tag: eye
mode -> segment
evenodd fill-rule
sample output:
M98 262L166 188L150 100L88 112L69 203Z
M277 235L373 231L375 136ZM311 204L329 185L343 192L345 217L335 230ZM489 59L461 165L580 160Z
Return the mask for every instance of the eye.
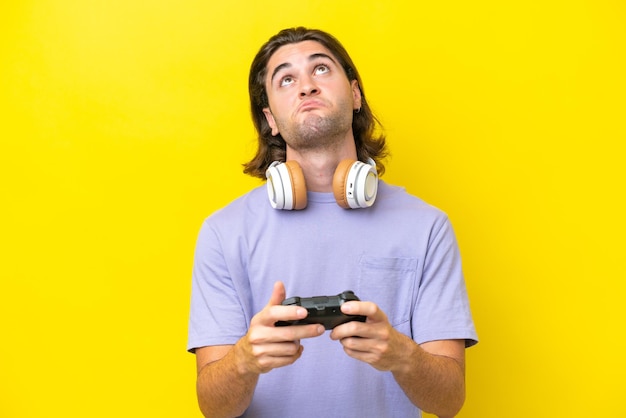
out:
M280 81L280 86L282 87L291 85L294 81L294 79L290 76L284 76Z
M317 75L328 73L330 70L330 69L327 65L323 64L319 64L321 65L316 66L314 70L314 74Z

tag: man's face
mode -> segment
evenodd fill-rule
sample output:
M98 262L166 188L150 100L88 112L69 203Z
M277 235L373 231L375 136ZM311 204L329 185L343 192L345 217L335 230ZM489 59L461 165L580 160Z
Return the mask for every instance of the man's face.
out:
M356 80L350 82L336 58L324 46L314 41L304 41L299 43L282 46L272 55L267 65L266 88L269 105L264 111L267 120L272 130L272 135L281 134L288 147L295 149L305 149L329 147L346 138L352 139L352 121L353 111L361 107L361 94Z

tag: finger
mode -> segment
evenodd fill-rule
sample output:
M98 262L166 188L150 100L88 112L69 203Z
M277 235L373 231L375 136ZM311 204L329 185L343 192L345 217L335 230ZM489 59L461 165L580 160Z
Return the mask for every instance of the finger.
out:
M278 281L274 283L273 292L267 305L279 305L285 300L286 296L286 292L285 287L283 282Z
M302 324L298 322L308 316L308 310L299 306L270 306L266 311L266 315L274 326L273 333L283 339L287 341L303 338L310 338L318 336L325 332L324 326L320 324Z
M264 344L253 348L253 352L258 358L267 357L272 357L276 358L283 357L290 357L299 355L302 348L299 340L291 341L271 343Z
M302 339L312 338L317 337L323 334L325 330L324 326L317 324L310 324L306 325L297 325L282 327L277 327L282 337L286 341L296 341Z
M372 302L358 301L351 301L345 303L341 306L341 310L344 314L351 315L358 315L367 316L368 322L377 321L375 322L388 320L385 314L376 304Z
M368 324L356 321L352 321L340 325L336 327L331 331L330 338L335 341L340 340L351 337L367 338L371 338L371 330L372 326Z
M276 311L278 309L284 309L289 307L280 306L285 298L286 293L284 285L280 280L274 283L271 295L266 306L251 319L251 326L258 325L269 326L273 326L275 322L282 319ZM306 316L306 309L303 315L300 311L300 317L292 318L295 319ZM294 316L298 313L293 312Z
M316 337L322 335L325 331L324 327L318 324L283 326L275 326L277 319L269 314L270 310L264 310L260 315L254 316L247 334L248 341L253 345L261 345L271 343L292 342L297 340Z
M302 355L304 347L300 345L292 345L284 355L273 355L269 354L263 356L258 359L258 363L263 373L279 367L283 367L292 364L299 359ZM293 354L289 354L292 350L296 350Z

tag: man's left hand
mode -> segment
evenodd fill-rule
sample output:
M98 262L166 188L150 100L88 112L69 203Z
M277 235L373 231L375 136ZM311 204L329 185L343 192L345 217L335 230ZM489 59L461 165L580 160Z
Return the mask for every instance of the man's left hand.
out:
M401 367L403 360L408 358L416 347L415 343L408 337L394 329L389 322L385 313L374 302L353 301L344 303L341 307L342 312L349 315L362 315L367 317L366 322L349 322L336 327L330 334L331 339L340 341L346 353L351 357L369 364L380 371L391 371L395 368Z

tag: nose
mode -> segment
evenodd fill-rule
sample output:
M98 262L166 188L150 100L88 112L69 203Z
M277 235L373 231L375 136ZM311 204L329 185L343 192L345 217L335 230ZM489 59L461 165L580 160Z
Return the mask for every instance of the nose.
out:
M301 83L300 96L305 97L318 94L319 92L319 88L312 77L308 76L301 79Z

